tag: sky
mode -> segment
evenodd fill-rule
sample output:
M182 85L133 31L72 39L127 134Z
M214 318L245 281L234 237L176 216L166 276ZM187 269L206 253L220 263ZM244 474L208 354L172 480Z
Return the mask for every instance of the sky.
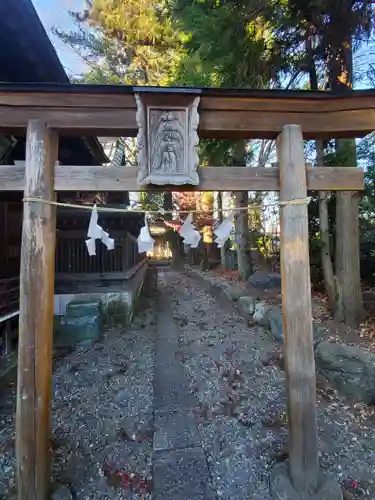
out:
M85 64L71 49L64 44L55 36L51 32L52 27L57 27L62 30L67 31L74 29L74 25L68 13L68 10L81 10L85 0L32 0L35 8L56 50L62 64L68 76L73 76L80 75L85 69Z

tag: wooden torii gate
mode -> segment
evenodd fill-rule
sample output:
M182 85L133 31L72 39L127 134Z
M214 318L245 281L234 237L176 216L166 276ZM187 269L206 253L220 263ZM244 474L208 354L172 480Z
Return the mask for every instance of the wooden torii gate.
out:
M318 462L318 445L316 415L316 391L312 323L308 238L308 214L306 205L294 201L306 199L308 191L329 190L359 191L364 187L363 172L356 168L325 167L305 168L303 139L322 138L359 137L375 129L375 91L356 91L341 97L318 92L299 91L234 91L207 89L147 88L120 86L60 85L26 85L0 84L0 133L26 134L26 167L0 166L0 191L24 191L24 202L20 282L20 307L16 439L18 494L19 500L47 500L50 476L49 440L51 431L52 341L54 288L55 206L49 202L55 200L56 191L138 191L146 188L139 185L139 172L133 168L66 166L55 166L58 156L58 138L63 135L142 136L146 143L145 156L150 153L150 134L142 135L142 114L136 96L140 97L144 106L163 110L187 108L199 97L198 115L190 115L185 124L204 138L250 139L255 138L277 139L279 168L222 168L208 167L198 170L199 182L192 189L219 191L280 191L281 209L281 259L283 319L288 401L289 441L289 466L283 470L278 465L271 475L272 495L278 499L342 498L338 485L322 476ZM187 190L186 186L148 185L146 189Z

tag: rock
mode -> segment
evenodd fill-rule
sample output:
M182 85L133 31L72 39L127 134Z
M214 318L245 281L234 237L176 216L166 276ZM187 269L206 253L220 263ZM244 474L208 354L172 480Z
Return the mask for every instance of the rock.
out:
M281 308L276 306L272 306L267 313L269 321L269 327L274 338L279 342L283 342L283 332L282 317L282 313Z
M360 347L354 347L339 343L332 343L328 341L321 341L315 349L317 366L322 373L339 391L356 400L362 401L370 405L375 403L375 354L371 353Z
M371 311L372 312L375 308L375 292L373 291L367 291L363 292L362 296L364 307L367 311Z
M264 271L256 271L249 279L249 283L256 288L260 288L265 290L268 289L281 289L281 278L280 274L276 273L268 273Z
M256 298L255 298L251 296L242 296L238 298L238 303L240 311L242 315L245 319L252 317L255 311L256 302L257 302Z
M268 313L271 308L271 306L265 301L260 301L256 303L254 312L253 317L254 322L258 324L267 328L269 328L270 325L269 320Z
M238 284L228 284L228 287L225 287L223 291L226 297L233 301L237 301L244 293L244 289Z
M221 288L222 286L223 281L221 279L217 278L210 278L208 281L209 285L214 288Z
M374 303L375 305L375 292L373 291L364 291L362 295L363 302L366 304L367 303Z
M334 477L325 471L320 470L318 489L315 493L311 493L296 491L291 482L288 469L288 462L287 461L275 465L271 471L270 476L270 492L272 500L343 500L343 496L341 487Z
M71 491L69 487L65 485L61 484L55 488L51 498L53 500L73 500L73 496Z
M216 285L217 288L222 291L227 290L230 288L230 284L223 280L219 279Z
M321 325L319 324L313 323L313 332L314 344L316 345L327 338L328 333L326 329Z

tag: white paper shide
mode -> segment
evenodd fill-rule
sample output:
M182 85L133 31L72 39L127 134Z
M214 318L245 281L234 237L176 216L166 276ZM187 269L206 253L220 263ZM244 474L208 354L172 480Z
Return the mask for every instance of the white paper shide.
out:
M230 236L231 232L232 232L233 222L234 217L236 214L235 210L229 213L229 214L222 222L214 231L214 233L216 237L214 241L216 242L219 248L222 248Z
M192 214L189 214L185 220L179 231L179 233L183 239L184 244L188 245L192 248L197 248L201 239L201 235L199 231L198 232L192 222Z
M98 224L98 213L96 203L92 210L89 225L87 236L86 245L90 256L96 255L96 240L99 239L106 246L108 250L113 250L115 245L114 239L110 238L108 233Z
M146 253L152 250L154 246L154 240L151 235L149 228L147 219L147 215L145 215L144 224L145 225L141 228L140 233L137 240L138 246L138 252L141 253Z

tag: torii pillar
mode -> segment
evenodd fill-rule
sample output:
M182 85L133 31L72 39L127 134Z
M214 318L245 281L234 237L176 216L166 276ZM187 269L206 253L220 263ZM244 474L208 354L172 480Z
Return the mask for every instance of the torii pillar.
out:
M316 385L312 317L309 251L308 216L307 203L303 203L307 198L306 172L302 128L298 125L285 125L277 141L277 149L280 173L281 276L282 282L282 309L289 432L289 460L274 467L271 473L270 481L271 495L274 500L343 500L342 491L337 481L323 473L319 467L316 407Z

